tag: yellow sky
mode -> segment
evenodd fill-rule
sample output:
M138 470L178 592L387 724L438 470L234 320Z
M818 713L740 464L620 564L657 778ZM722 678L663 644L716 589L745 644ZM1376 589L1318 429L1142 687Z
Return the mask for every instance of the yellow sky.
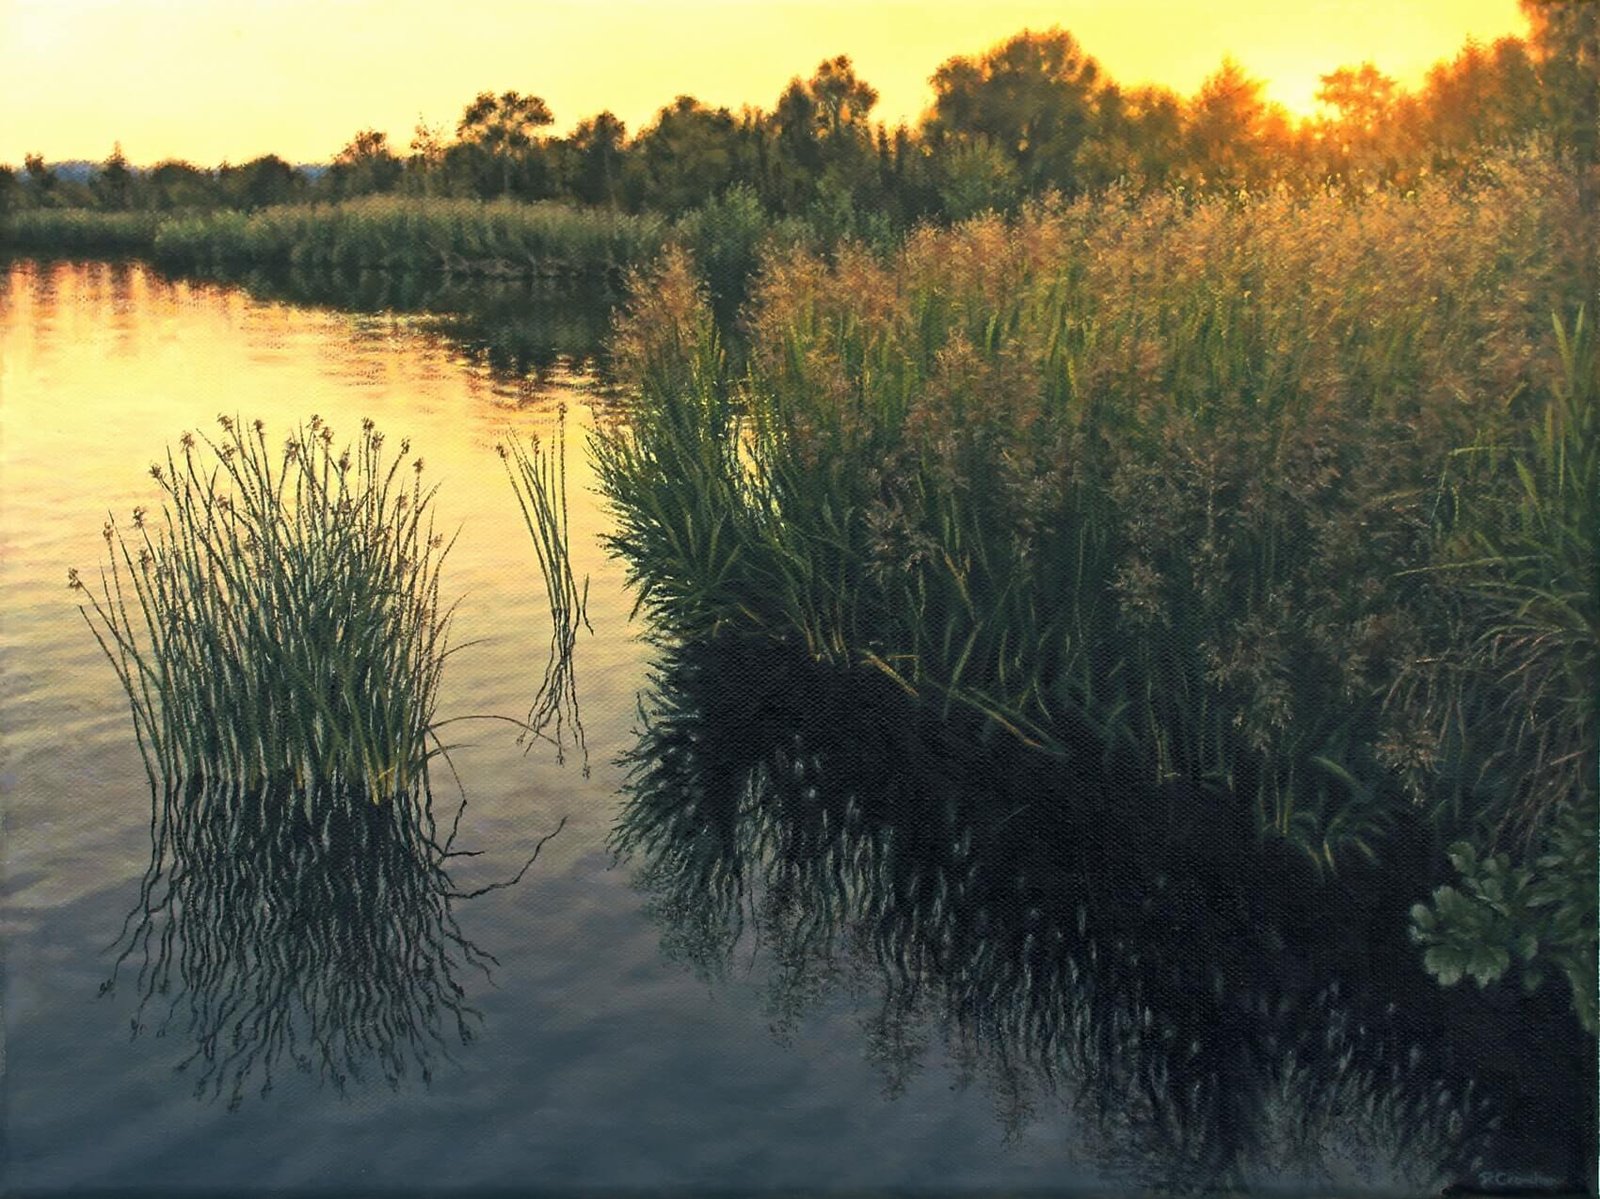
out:
M1433 61L1453 54L1470 35L1484 42L1525 29L1515 0L1005 0L847 0L151 0L0 0L0 162L16 163L35 150L50 159L103 158L117 139L135 164L179 156L207 166L274 151L294 161L327 161L358 128L376 127L404 148L419 118L452 128L464 105L480 90L533 92L547 99L560 131L606 107L636 130L679 93L716 105L769 107L786 82L835 54L846 53L881 96L874 118L914 121L932 97L927 78L950 55L975 53L1024 28L1065 27L1122 83L1161 82L1189 95L1228 53L1268 86L1269 96L1300 112L1310 109L1318 74L1368 59L1406 84L1415 84Z

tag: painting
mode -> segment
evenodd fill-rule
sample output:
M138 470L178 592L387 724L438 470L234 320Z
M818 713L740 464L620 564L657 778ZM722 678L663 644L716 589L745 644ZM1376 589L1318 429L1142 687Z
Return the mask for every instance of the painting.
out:
M0 579L4 1066L0 1174L7 1194L1593 1195L1596 1185L1597 696L1600 692L1600 6L1583 0L1037 3L552 0L11 0L0 23Z

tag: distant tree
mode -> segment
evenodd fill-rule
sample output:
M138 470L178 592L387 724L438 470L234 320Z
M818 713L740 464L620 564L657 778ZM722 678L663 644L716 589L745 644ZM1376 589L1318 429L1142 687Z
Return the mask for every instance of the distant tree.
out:
M985 141L1009 157L1029 192L1051 186L1071 193L1079 188L1077 154L1094 127L1099 68L1068 32L1056 28L1043 33L1023 32L978 58L956 57L943 63L932 78L936 99L922 130L937 156L962 143Z
M1530 26L1529 42L1535 59L1543 122L1551 131L1558 151L1569 158L1579 175L1582 200L1591 211L1600 192L1600 114L1600 5L1590 0L1519 0L1519 5Z
M132 206L134 178L118 141L111 154L91 181L91 190L99 207L111 210L125 210Z
M0 165L0 217L12 211L19 205L21 187L14 169L8 166Z
M407 191L413 194L432 195L443 185L444 166L449 137L443 127L430 126L419 116L409 148L409 156L405 165L404 182Z
M1079 151L1077 169L1082 187L1096 189L1119 182L1138 188L1164 186L1182 164L1184 153L1184 127L1183 100L1169 89L1153 86L1125 90L1108 82L1096 93L1094 130Z
M48 203L58 184L56 173L46 165L41 153L30 153L25 155L24 161L27 183L33 202L37 204Z
M768 123L773 135L766 180L770 203L783 212L820 214L823 207L835 218L848 211L881 203L879 169L868 115L878 99L878 91L856 75L850 57L842 55L822 61L808 80L793 79L780 96Z
M1188 109L1186 128L1188 166L1192 184L1205 188L1230 190L1266 184L1286 156L1290 131L1285 113L1265 103L1261 82L1246 75L1239 63L1226 56L1218 70L1204 81Z
M541 165L537 160L538 130L553 124L553 116L543 98L508 91L497 96L490 92L482 92L467 106L457 126L459 144L470 152L466 157L476 160L476 185L480 194L538 193L543 183Z
M570 165L566 174L569 189L576 198L591 204L617 205L621 202L625 151L626 129L624 123L608 110L580 122L566 142Z
M1438 63L1430 70L1419 98L1423 138L1432 148L1437 166L1475 158L1486 148L1520 142L1546 121L1539 74L1524 42L1506 37L1487 48L1471 40L1452 60Z
M357 133L335 158L328 173L330 189L340 197L392 191L398 183L403 169L401 160L391 151L386 133L368 129Z
M220 185L212 174L180 160L167 160L147 171L144 181L144 189L148 204L159 209L187 209L212 207L221 201Z
M1333 116L1312 123L1310 131L1321 152L1319 173L1325 176L1337 175L1355 179L1392 180L1400 169L1405 131L1403 122L1396 120L1402 95L1395 80L1379 71L1373 63L1365 62L1356 67L1343 67L1321 76L1316 98Z
M986 138L978 137L960 141L939 158L939 195L942 209L948 220L959 221L987 211L1007 213L1014 211L1023 196L1022 181L1014 159Z
M219 182L225 196L234 206L248 210L289 202L299 197L306 185L305 177L282 158L268 154L235 167L225 165L219 171Z
M740 174L745 142L740 123L727 108L711 109L685 94L659 112L655 121L640 133L633 146L628 192L631 207L656 209L675 216L721 195Z

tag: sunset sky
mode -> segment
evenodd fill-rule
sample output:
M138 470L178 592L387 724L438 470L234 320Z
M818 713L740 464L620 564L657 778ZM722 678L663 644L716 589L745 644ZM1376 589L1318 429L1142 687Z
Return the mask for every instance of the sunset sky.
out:
M1472 36L1485 43L1526 29L1514 0L1058 0L1054 2L949 0L580 0L0 0L0 162L19 164L25 153L40 151L47 159L104 158L119 139L130 161L144 165L175 156L208 166L273 152L297 162L328 161L358 128L380 128L403 151L419 119L451 130L465 105L479 90L515 90L543 95L556 116L555 133L607 107L637 131L678 94L688 93L712 105L769 107L791 76L808 76L822 58L845 53L882 97L872 116L892 124L916 119L932 97L927 79L946 57L976 53L1024 28L1066 27L1119 83L1159 82L1189 95L1228 53L1294 112L1310 111L1318 74L1366 60L1410 86Z

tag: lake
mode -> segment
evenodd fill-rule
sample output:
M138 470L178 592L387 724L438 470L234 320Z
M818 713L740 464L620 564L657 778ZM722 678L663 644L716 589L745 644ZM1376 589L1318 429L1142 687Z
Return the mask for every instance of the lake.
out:
M1313 885L1283 864L1277 890L1248 881L1266 870L1229 844L1119 857L1138 804L1005 745L965 742L878 685L833 676L768 645L653 645L603 538L610 521L583 452L584 432L612 400L582 368L544 366L537 381L500 370L424 317L299 307L226 286L166 280L141 265L18 261L0 266L0 717L4 731L5 1185L16 1194L74 1189L548 1190L1075 1191L1210 1183L1420 1193L1480 1166L1566 1172L1592 1123L1592 1065L1550 1040L1567 1000L1440 992L1410 961L1396 934L1408 896L1374 880L1371 902L1328 914L1305 900ZM277 436L316 415L343 439L369 420L425 457L443 527L461 529L444 574L445 595L460 598L438 717L524 716L545 674L551 623L531 542L495 444L553 431L566 411L573 571L590 586L573 662L588 755L522 743L506 722L456 722L452 757L465 798L453 875L467 892L512 877L559 824L520 883L451 905L463 939L495 962L447 974L477 1012L467 1042L426 1002L398 1022L372 1019L327 987L296 1000L368 1048L375 1067L338 1085L283 1058L262 1095L275 1044L263 1038L240 1085L197 1089L193 1011L212 1011L230 980L189 964L172 979L185 1006L162 1033L162 997L141 1012L129 968L101 995L151 856L151 797L123 692L66 585L68 568L97 573L105 518L160 501L148 468L186 431L214 433L219 415L261 420ZM249 1001L271 1012L310 977L294 953L255 946L276 991ZM380 1063L397 1044L415 1069L390 1083ZM445 820L454 812L455 781L434 780ZM220 895L250 893L223 871Z

